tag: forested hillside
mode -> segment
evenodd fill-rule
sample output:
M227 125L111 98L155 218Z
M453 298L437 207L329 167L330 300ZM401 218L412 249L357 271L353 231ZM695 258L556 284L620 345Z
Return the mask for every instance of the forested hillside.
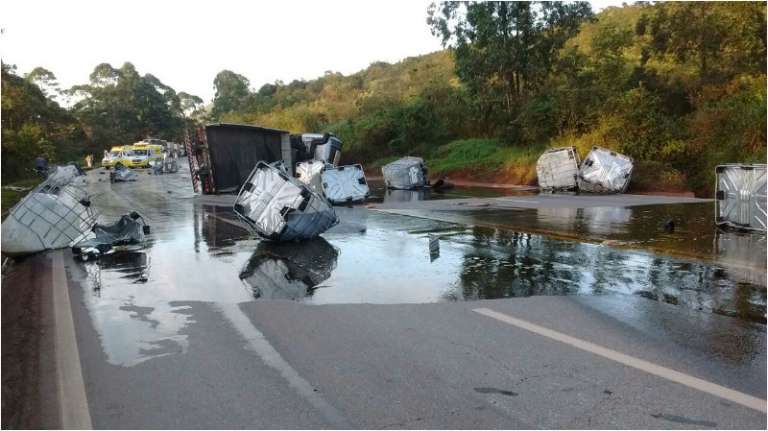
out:
M337 133L345 141L345 158L369 163L406 154L422 155L430 159L433 170L498 181L535 182L534 161L543 148L576 144L583 156L593 144L604 146L632 155L637 161L634 189L694 190L702 194L711 193L714 165L724 162L765 162L766 80L766 3L671 3L611 7L594 16L587 4L469 3L442 2L429 8L427 24L448 49L392 64L375 63L363 71L347 76L329 72L317 80L267 84L251 92L247 79L230 71L222 71L215 79L217 92L211 114L221 120L254 123L296 131L328 131Z
M398 156L410 154L426 157L433 172L491 182L535 183L535 160L546 147L576 145L584 156L592 145L606 146L636 158L632 190L693 190L704 196L712 193L714 165L725 162L764 162L766 157L766 3L753 2L661 3L612 7L594 15L588 3L522 2L440 2L425 10L425 27L444 43L445 50L388 64L379 62L348 76L333 72L309 81L250 83L243 75L225 69L214 78L215 98L207 107L200 98L174 90L149 73L142 75L129 62L117 69L108 64L97 65L86 84L59 91L54 74L42 68L20 77L10 65L3 64L2 129L3 181L18 178L37 153L45 153L53 160L65 160L150 136L180 140L185 127L207 121L243 122L301 132L335 132L345 143L343 158L373 168ZM54 101L54 94L74 101L67 110Z

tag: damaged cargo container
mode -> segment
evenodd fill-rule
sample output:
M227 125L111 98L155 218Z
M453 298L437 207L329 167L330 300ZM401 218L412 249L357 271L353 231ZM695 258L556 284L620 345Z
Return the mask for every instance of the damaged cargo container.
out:
M323 170L321 175L324 194L329 201L334 204L358 202L363 201L369 196L370 192L362 167L359 163L355 165L343 166Z
M551 149L542 154L539 158L536 166L538 181L540 189L548 191L571 191L576 190L578 186L579 164L579 157L575 147L571 147L557 148Z
M204 194L233 193L238 191L258 162L272 163L282 159L292 171L295 150L291 146L290 135L287 131L240 124L216 123L197 129L196 135L187 140L187 149L194 190Z
M235 201L234 212L256 233L264 238L277 241L305 240L316 237L339 222L332 207L326 199L295 178L290 177L285 171L263 162L258 162L246 179Z
M766 185L767 181L765 164L728 164L716 166L716 223L721 226L726 226L740 229L766 232Z
M388 164L382 167L382 172L387 188L410 190L420 188L428 185L427 169L422 158L416 157L404 157Z
M312 160L297 163L296 168L296 177L313 191L320 194L323 194L322 183L322 179L321 175L326 166L325 161Z
M290 136L292 147L297 150L296 161L312 160L319 161L335 166L339 163L342 147L342 143L340 139L334 135L328 133L324 134L308 133Z
M581 163L578 180L578 187L580 191L599 193L624 193L628 187L630 181L633 168L633 160L629 157L601 147L593 147L592 149Z
M2 252L11 255L21 255L34 253L46 250L66 247L85 236L96 222L98 216L91 205L89 196L85 189L84 174L75 166L59 166L49 175L47 179L31 191L15 206L11 209L9 214L2 224Z

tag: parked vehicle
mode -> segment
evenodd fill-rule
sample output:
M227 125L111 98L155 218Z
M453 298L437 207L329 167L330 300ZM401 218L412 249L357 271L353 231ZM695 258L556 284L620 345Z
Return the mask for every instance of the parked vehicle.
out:
M109 169L115 166L115 165L122 157L123 146L113 146L109 151L105 151L104 156L101 162L102 167Z

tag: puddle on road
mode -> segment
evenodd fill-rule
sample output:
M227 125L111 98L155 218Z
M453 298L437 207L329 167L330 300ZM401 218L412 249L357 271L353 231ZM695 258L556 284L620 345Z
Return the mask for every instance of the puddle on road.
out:
M455 187L443 190L434 190L430 188L426 188L417 190L399 190L387 189L382 181L373 180L368 182L371 194L368 201L374 203L390 203L413 202L429 200L454 199L465 198L489 198L507 196L532 195L537 194L532 191L525 191L514 189L501 188Z
M475 227L356 208L337 208L341 223L318 239L304 243L274 244L253 239L239 224L229 208L196 204L193 199L179 199L159 190L153 194L142 191L141 205L153 231L143 249L120 251L95 262L84 262L84 298L111 363L128 366L153 358L187 350L187 327L194 322L190 302L232 304L250 301L294 300L309 304L370 303L382 304L421 303L550 295L632 295L705 312L733 316L746 322L765 322L766 302L765 278L749 274L752 269L735 270L721 265L656 255L652 253L559 239L498 228ZM733 247L718 248L714 253L737 253L735 261L746 259L742 239L718 236L711 248L730 240ZM140 193L124 193L125 203L105 192L100 203L117 214ZM630 219L636 216L611 207L611 218ZM748 250L765 252L764 241L761 249L752 245ZM599 209L590 220L600 219ZM594 226L607 226L612 222L600 222ZM765 258L760 269L765 273ZM622 234L617 226L613 234Z

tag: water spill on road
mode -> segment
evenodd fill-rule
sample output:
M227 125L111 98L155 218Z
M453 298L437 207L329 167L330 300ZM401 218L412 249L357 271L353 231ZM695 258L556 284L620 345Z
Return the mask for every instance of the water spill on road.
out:
M235 304L250 301L293 300L311 304L372 303L378 304L421 303L551 295L631 295L695 310L731 316L747 322L765 322L766 302L765 280L733 267L596 243L567 240L503 227L470 226L358 208L337 208L341 223L318 239L304 243L274 244L253 239L239 224L230 208L202 204L179 192L168 194L166 189L178 190L185 179L163 178L165 182L117 189L114 185L97 183L101 191L96 204L110 213L119 214L127 208L138 209L152 224L151 239L140 250L124 250L83 265L87 271L82 283L86 303L111 363L128 366L156 357L187 350L186 328L194 322L189 302ZM593 209L574 223L624 239L640 235L642 231L625 233L629 222L647 215L641 206L628 213L625 208ZM728 251L727 243L743 254L741 237L716 236L709 246ZM439 254L430 253L430 239L439 241ZM688 228L684 227L676 234L684 238ZM546 215L537 220L547 224Z

